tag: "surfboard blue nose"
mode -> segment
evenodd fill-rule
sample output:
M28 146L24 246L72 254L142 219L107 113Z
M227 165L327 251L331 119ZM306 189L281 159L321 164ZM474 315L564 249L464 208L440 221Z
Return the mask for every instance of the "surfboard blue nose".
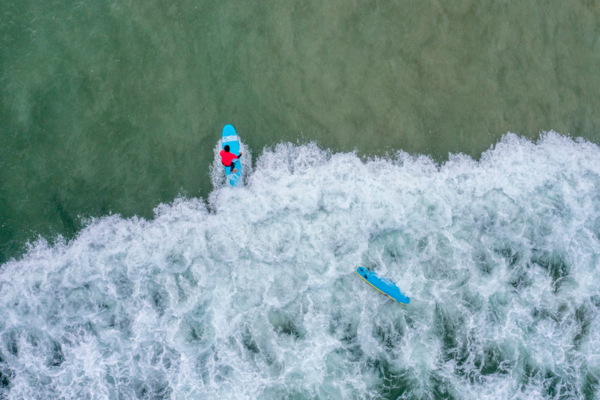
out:
M223 129L222 136L232 136L237 134L233 126L229 124L226 124Z

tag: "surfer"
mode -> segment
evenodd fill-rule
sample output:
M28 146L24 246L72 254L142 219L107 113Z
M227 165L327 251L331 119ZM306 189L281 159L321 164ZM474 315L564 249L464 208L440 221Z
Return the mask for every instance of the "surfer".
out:
M234 154L230 152L230 147L226 144L223 151L222 149L220 153L222 164L226 167L231 167L230 173L234 173L238 170L233 168L235 168L235 161L233 160L237 159L242 156L242 155L241 151L238 157Z

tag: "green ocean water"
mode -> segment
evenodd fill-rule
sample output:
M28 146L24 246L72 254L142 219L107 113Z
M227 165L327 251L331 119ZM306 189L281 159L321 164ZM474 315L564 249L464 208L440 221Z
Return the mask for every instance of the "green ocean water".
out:
M452 153L462 152L476 158L509 131L534 139L547 129L600 142L600 1L326 1L110 1L73 1L5 0L0 3L0 262L21 255L27 242L38 238L74 237L87 218L116 213L152 217L153 208L180 195L205 198L212 189L208 172L223 124L232 123L255 156L264 148L282 142L317 142L320 147L338 151L354 151L365 157L402 150L443 161Z

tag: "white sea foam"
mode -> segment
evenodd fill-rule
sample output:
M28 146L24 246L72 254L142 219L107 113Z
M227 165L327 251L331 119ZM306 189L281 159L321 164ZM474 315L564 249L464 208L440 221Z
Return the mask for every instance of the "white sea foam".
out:
M0 398L16 399L147 398L281 399L286 398L460 398L479 399L592 398L597 395L600 370L600 148L550 132L535 144L509 133L477 162L459 154L440 166L428 158L399 153L394 158L363 161L354 154L333 154L314 145L281 144L261 154L252 172L248 149L244 150L245 187L229 188L219 179L220 165L213 166L214 189L207 205L198 199L183 199L157 207L154 221L114 216L94 220L69 244L36 243L22 260L3 265L0 276ZM354 274L356 265L370 266L395 282L412 298L407 307L383 297Z

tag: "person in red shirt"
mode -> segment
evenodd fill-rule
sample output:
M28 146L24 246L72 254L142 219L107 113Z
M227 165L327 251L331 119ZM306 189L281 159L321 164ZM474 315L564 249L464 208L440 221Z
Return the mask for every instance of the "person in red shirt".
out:
M227 167L231 167L230 173L234 173L238 170L233 168L235 168L235 161L233 160L237 159L242 156L242 155L241 151L238 157L234 154L230 152L230 148L227 144L222 151L220 153L222 164Z

